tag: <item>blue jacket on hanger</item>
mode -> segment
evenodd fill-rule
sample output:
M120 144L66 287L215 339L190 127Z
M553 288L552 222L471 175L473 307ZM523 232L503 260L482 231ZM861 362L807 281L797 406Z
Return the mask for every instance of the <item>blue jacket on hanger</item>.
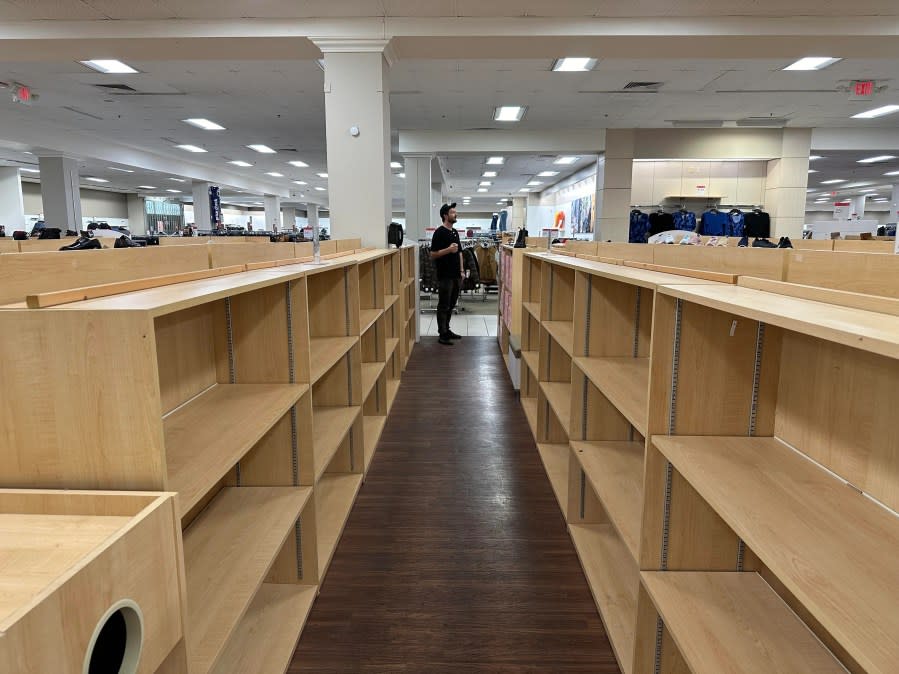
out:
M727 215L728 218L726 236L742 237L744 233L744 229L745 217L742 211L738 209L732 209Z
M632 210L630 214L629 239L629 243L646 243L648 239L650 228L649 215L638 210Z
M715 210L709 210L702 214L701 221L701 234L709 236L725 236L729 220L728 214Z
M682 210L678 210L673 213L674 223L675 229L687 231L696 231L696 218L695 213Z

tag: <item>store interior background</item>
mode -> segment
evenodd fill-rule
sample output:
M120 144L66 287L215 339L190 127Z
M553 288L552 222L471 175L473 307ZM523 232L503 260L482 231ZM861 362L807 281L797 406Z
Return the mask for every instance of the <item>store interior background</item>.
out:
M272 2L250 11L240 2L217 3L213 17L188 2L140 3L2 2L0 15L7 27L0 33L1 81L10 85L0 91L0 221L9 233L42 217L50 185L41 179L40 156L61 155L77 158L83 222L102 220L143 234L155 203L168 202L185 224L194 222L193 190L206 184L221 186L225 224L259 229L307 227L310 209L335 238L373 230L372 242L383 240L386 224L376 203L363 224L358 216L332 219L336 167L329 176L325 70L334 44L300 35L340 36L343 51L371 51L372 35L396 35L380 47L385 64L389 137L389 220L414 223L409 238L425 238L443 201L459 202L459 228L488 229L493 214L507 209L510 230L525 224L533 236L565 216L564 236L625 241L629 207L684 206L699 213L713 205L766 208L772 215L775 235L799 236L803 224L834 218L834 201L852 201L851 211L880 224L895 221L899 203L899 114L856 120L852 115L899 101L894 78L899 71L899 42L883 18L897 13L892 3L864 0L847 11L802 1L785 8L776 3L645 2L625 9L594 2L560 2L545 10L534 3L501 2L488 9L461 2L388 3L348 2L341 10L322 3ZM102 75L79 63L83 58L119 58L140 72ZM825 53L841 60L817 71L784 71L797 58ZM598 60L588 72L552 72L556 57L591 56ZM493 120L496 107L524 105L524 119L511 124ZM850 101L850 84L858 79L875 82L871 101ZM10 86L24 83L39 97L27 105L13 101ZM183 123L188 118L208 118L227 128L207 132ZM249 144L267 144L276 154L256 154ZM408 214L410 189L418 192L415 215ZM878 163L858 163L874 154L894 157ZM194 154L176 147L187 143L207 151ZM365 179L357 181L360 195L370 194ZM490 156L503 156L502 165L487 165Z

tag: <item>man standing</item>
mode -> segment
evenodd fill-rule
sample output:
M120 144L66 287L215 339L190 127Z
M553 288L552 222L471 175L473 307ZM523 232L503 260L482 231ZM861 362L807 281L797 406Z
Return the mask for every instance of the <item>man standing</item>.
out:
M438 297L437 319L440 345L452 345L454 340L462 337L450 331L450 320L459 296L464 269L460 238L453 226L457 222L456 203L442 205L440 209L442 224L435 232L432 239L430 256L434 260L438 279Z

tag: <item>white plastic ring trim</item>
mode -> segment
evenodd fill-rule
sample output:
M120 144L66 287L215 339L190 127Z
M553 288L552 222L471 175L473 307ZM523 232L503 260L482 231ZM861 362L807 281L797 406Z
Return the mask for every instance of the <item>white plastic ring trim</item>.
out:
M144 622L142 612L137 603L130 599L122 599L109 607L95 627L86 651L83 666L83 674L89 674L90 661L100 633L112 615L117 611L122 610L126 625L126 641L125 652L119 674L136 674L142 650L144 632L143 627Z

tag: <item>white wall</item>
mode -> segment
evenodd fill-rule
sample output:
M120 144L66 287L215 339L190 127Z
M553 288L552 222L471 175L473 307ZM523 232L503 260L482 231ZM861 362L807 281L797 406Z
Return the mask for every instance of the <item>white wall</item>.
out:
M576 200L589 196L596 196L596 169L594 165L557 184L540 194L536 205L529 205L527 211L527 228L530 236L543 236L543 228L550 228L555 226L556 214L561 211L565 213L565 226L561 235L566 236L572 236L572 205ZM592 238L592 234L577 235L583 238ZM594 230L597 225L594 219Z
M861 219L868 220L874 220L881 224L896 222L896 218L891 216L891 212L887 210L877 211L866 207L865 216ZM831 208L827 210L817 210L815 211L807 210L805 214L805 222L809 224L816 222L820 222L833 220L833 216L834 210Z
M110 222L115 219L128 219L127 195L122 193L82 188L80 192L82 214L86 221L95 220L102 220ZM24 208L26 214L41 215L44 211L40 184L22 181L22 185Z
M719 197L721 205L760 206L764 204L767 172L767 163L763 161L634 161L631 201L632 205L653 206L675 197L688 197L694 199L704 199Z

